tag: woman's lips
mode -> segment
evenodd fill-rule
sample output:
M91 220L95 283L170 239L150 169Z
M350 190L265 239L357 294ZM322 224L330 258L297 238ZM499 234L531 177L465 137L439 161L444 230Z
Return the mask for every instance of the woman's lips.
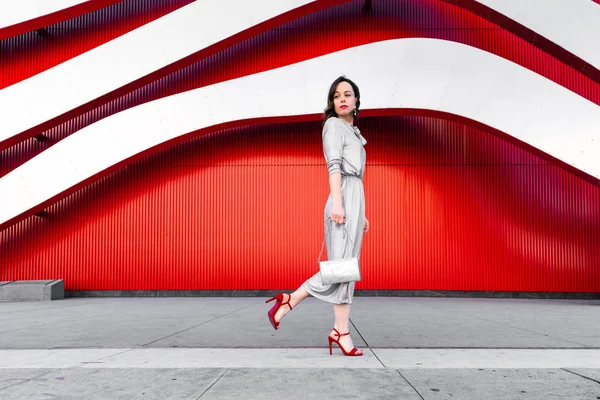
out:
M343 105L339 107L342 109L345 109L349 107L347 106Z

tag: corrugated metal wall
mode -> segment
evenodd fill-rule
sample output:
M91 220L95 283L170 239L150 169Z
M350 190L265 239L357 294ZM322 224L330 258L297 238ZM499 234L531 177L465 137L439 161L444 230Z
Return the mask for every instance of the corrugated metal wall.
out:
M322 213L329 189L321 146L319 122L246 127L198 138L140 161L54 205L45 218L32 217L2 232L0 259L0 280L65 278L67 290L293 289L314 272L322 238ZM363 278L356 289L408 289L599 292L600 188L573 175L497 137L455 122L423 117L380 117L361 119L360 127L368 141L365 182L367 214L373 228L365 237L362 254ZM97 120L143 102L224 80L276 67L363 43L400 37L426 36L458 41L493 52L529 68L600 104L599 85L528 43L463 10L440 1L377 1L369 14L356 11L361 2L335 7L269 31L192 65L46 132L48 142L28 141L0 153L2 175L59 140ZM26 77L29 70L20 73L16 57L10 69L13 81ZM2 52L20 47L24 37L2 42Z
M194 0L124 0L115 4L81 16L45 27L45 31L36 31L2 40L0 42L0 89L28 78L101 45L194 1Z
M328 193L328 178L322 155L319 123L297 123L249 127L211 134L157 154L112 175L50 208L47 218L33 218L3 232L2 279L36 279L65 278L68 290L126 290L293 289L318 269L316 262L323 234L323 210ZM424 117L381 117L361 119L361 128L368 141L365 183L367 214L373 229L365 236L361 261L364 277L357 289L419 289L519 291L598 291L600 284L598 245L600 241L600 189L492 135L455 123Z

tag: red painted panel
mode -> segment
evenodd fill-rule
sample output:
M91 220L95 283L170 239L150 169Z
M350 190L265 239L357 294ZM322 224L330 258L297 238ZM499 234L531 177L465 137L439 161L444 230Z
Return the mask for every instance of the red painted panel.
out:
M186 142L140 161L50 207L48 217L28 219L2 232L0 280L65 278L68 290L134 290L293 289L317 270L316 262L323 234L322 215L329 188L320 140L319 123L293 123L250 127L219 132ZM360 289L402 289L594 292L600 291L599 246L600 240L600 188L575 176L499 138L455 122L423 117L379 117L361 119L360 127L368 141L365 183L368 216L373 228L365 237L361 262L365 279L356 286Z
M176 0L166 2L162 0L127 0L119 2L109 1L103 3L118 3L83 15L79 15L70 19L57 22L45 27L46 31L43 35L33 31L9 38L0 41L0 89L4 88L42 72L88 51L167 14L192 2L194 0ZM103 2L90 2L93 7Z
M104 7L120 2L122 0L87 0L79 4L28 20L17 23L13 25L0 28L0 40L13 36L17 36L26 32L35 30L83 15L87 14Z

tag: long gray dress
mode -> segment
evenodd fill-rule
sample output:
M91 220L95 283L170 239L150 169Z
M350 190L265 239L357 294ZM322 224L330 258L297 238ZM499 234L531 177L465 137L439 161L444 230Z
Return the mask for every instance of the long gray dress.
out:
M330 117L324 125L322 135L324 155L327 163L328 174L341 173L341 187L342 203L345 213L345 224L337 224L329 219L330 213L333 206L333 198L330 192L324 211L324 230L328 259L330 260L355 256L360 259L363 231L365 223L365 200L362 179L364 175L366 160L366 153L363 146L367 143L358 128L345 121L335 117ZM302 287L312 296L330 303L339 304L352 304L355 282L350 282L327 285L322 284L319 271L303 283ZM344 235L344 225L349 235Z

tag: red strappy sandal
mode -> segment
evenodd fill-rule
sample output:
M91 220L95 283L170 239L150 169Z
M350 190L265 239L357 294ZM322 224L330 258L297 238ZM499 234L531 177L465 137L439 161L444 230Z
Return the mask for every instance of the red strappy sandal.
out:
M335 335L339 337L336 339L330 336L328 336L329 344L330 355L332 355L332 343L337 343L337 344L345 356L362 356L363 354L357 352L361 351L359 350L355 347L354 347L348 352L346 352L344 348L342 346L339 341L340 340L342 336L348 335L351 333L349 332L341 334L337 331L336 327L332 329L335 331Z
M268 312L268 317L274 329L277 330L280 322L275 321L275 315L280 308L285 305L288 305L291 311L293 309L290 303L291 295L288 294L288 300L285 302L283 302L283 293L280 293L266 301L266 303L276 300L275 304Z

